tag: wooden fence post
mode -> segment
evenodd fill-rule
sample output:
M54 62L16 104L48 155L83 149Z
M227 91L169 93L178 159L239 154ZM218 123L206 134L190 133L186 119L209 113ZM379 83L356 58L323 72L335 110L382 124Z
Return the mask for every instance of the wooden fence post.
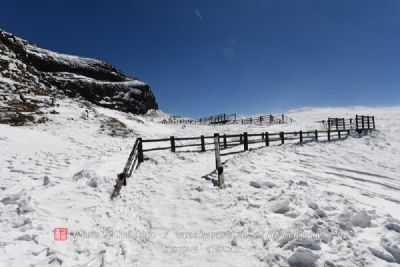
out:
M341 131L339 129L338 134L338 138L340 141L341 137Z
M336 131L337 129L338 131L338 118L335 118Z
M220 157L220 149L219 138L219 134L215 133L217 134L214 134L215 153L216 161L216 168L218 176L218 182L219 188L223 188L225 187L224 183L224 179L223 168Z
M262 116L260 116L259 118L260 120L260 124L262 121Z
M205 144L204 135L201 135L201 151L204 152L205 150Z
M364 120L365 116L363 115L362 115L362 130L364 130L365 126L365 121L364 123L365 119Z
M375 129L375 120L373 115L372 117L372 122L374 131Z
M315 140L318 141L318 132L319 131L315 130Z
M280 115L282 116L282 123L284 123L284 114Z
M367 116L367 121L368 131L370 128L370 116Z
M303 132L301 131L299 131L300 140L300 144L304 143L303 142Z
M243 136L244 135L240 134L240 144L244 143L243 142Z
M358 130L358 115L356 115L356 130Z
M265 134L265 144L268 148L269 144L269 134L267 131Z
M171 148L171 152L175 153L175 141L174 136L171 136L170 138Z
M265 136L264 132L262 132L261 136L262 138L262 142L264 140Z
M328 141L330 141L331 140L330 131L329 129L327 133L328 135Z
M243 135L244 139L243 137L244 141L244 150L247 151L248 149L248 136L247 132L244 132Z
M331 124L331 119L332 118L328 117L328 131L329 131L331 127L330 128Z
M142 142L142 138L138 138L138 163L142 163L144 160L143 147Z
M279 136L280 134L281 144L284 144L284 132L280 132Z
M270 120L269 124L272 124L273 120L273 115L270 115Z
M226 150L227 146L227 138L225 133L223 136L224 147Z
M214 137L215 151L217 151L217 146L218 148L218 152L220 148L220 144L219 142L220 140L219 135L218 133L214 133ZM216 168L218 168L218 164L217 153L216 156ZM217 145L218 143L218 147ZM218 155L219 157L219 154Z

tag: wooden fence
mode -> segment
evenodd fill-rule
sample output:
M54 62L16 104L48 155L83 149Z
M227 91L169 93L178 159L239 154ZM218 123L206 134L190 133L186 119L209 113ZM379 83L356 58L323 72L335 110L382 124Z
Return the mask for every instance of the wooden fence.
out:
M238 118L236 114L221 114L198 119L197 120L172 117L168 120L164 119L159 123L166 124L223 124L227 123L248 124L276 124L291 123L295 121L293 119L283 114L275 115L269 114L271 115L265 115L250 117L242 118Z
M175 154L179 148L182 152L195 152L216 151L216 168L218 172L219 181L223 170L222 165L217 158L228 155L238 153L249 150L251 145L258 144L267 147L275 144L282 145L288 142L293 142L302 144L314 141L328 141L340 140L348 137L354 131L359 132L371 130L375 130L375 120L374 116L357 116L354 121L355 129L335 129L306 131L276 132L272 133L268 132L255 133L227 134L222 134L216 133L212 136L180 137L170 136L169 138L153 139L147 139L137 138L134 146L122 173L118 175L117 183L111 198L117 197L122 186L126 184L126 178L130 176L134 169L145 160L144 154L152 151L163 150L169 150ZM242 149L235 151L228 151L230 148L242 146ZM158 143L158 147L153 145Z
M265 115L250 117L239 120L239 123L244 124L256 124L254 123L261 124L265 123L268 124L276 124L291 123L295 121L291 118L283 114L280 115Z
M347 129L352 130L365 129L363 128L371 129L369 128L375 129L375 120L374 116L372 116L356 115L355 119L351 118L347 119L343 118L328 118L328 120L327 121L323 120L322 123L323 124L322 129L325 130L329 130L334 129L338 130L340 129L345 130Z

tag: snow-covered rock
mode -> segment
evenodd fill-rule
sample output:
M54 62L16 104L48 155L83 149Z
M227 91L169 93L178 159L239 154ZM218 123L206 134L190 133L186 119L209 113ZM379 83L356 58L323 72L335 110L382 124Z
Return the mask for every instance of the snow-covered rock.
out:
M302 248L298 248L288 259L289 265L295 267L311 267L315 266L314 264L318 259L319 257L311 251L307 249Z
M364 212L358 212L356 213L350 217L350 219L351 223L355 226L364 228L370 226L371 220L371 218Z
M142 82L135 78L130 78L112 66L100 60L63 54L43 49L31 44L27 41L4 31L0 28L0 123L15 125L21 125L27 122L46 122L45 118L37 116L41 107L56 106L56 100L66 95L72 97L79 96L93 103L106 107L136 114L144 114L150 110L159 109L155 98L148 84Z
M283 214L289 211L290 209L289 204L290 206L290 201L288 200L278 200L273 206L272 208L273 212L281 214Z

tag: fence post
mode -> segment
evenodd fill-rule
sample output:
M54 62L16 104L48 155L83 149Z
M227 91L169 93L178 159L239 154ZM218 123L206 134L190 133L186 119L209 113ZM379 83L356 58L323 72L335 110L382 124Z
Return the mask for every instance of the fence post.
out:
M265 136L264 132L262 132L261 136L262 138L262 142L264 140Z
M262 121L262 116L258 117L260 118L260 124Z
M279 136L280 134L281 144L284 144L284 132L280 132Z
M220 142L219 133L214 133L214 138L215 150L216 152L218 148L218 152L219 152L220 149ZM218 170L218 162L217 153L216 156L216 167ZM218 158L219 157L219 153L218 154Z
M327 133L328 135L328 141L332 140L331 139L330 132L330 128Z
M336 130L338 130L338 118L335 118Z
M341 137L341 131L339 129L338 134L338 138L340 141Z
M273 120L273 115L271 113L270 117L270 121L269 124L272 124Z
M244 139L243 137L244 141L244 150L247 151L248 149L248 136L247 132L244 132L243 135Z
M367 121L368 131L370 128L370 116L367 116Z
M319 131L315 130L315 140L318 141L318 132Z
M329 131L331 127L330 128L331 124L331 119L332 118L328 117L328 131Z
M240 144L244 143L243 142L243 136L244 135L240 134Z
M303 133L300 129L299 133L300 139L300 144L304 143L303 142Z
M282 116L282 123L284 123L284 114L280 115Z
M170 138L171 148L171 152L175 153L175 141L174 136L171 136Z
M205 150L205 144L204 135L201 135L201 151L204 152Z
M219 134L215 132L214 137L215 150L216 164L216 168L218 176L218 182L219 188L223 188L225 187L224 183L224 179L223 168L220 157L220 149L219 138Z
M142 138L138 138L138 163L140 163L144 161L143 147L142 142Z
M365 120L364 117L366 116L362 115L362 129L363 131L365 127L365 123L364 120Z
M265 134L265 145L268 146L269 146L269 134L267 131Z
M373 115L372 117L372 122L374 131L375 129L375 120Z
M352 118L350 118L350 128L352 124Z
M227 138L225 133L223 136L224 147L226 150L227 146Z
M356 130L358 130L358 115L356 115Z

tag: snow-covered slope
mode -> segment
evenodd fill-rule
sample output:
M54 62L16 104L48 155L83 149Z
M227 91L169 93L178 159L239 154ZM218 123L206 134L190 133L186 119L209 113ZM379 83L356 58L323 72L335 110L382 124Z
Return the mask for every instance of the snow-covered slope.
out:
M32 121L36 121L34 115L44 106L55 105L56 99L64 96L75 97L79 96L93 103L106 107L136 114L144 114L149 110L158 108L155 98L148 84L142 82L134 78L128 77L112 66L100 60L69 55L54 52L34 46L27 41L17 37L0 29L0 112L0 123L5 123L17 125Z
M80 104L69 99L61 99L59 107L44 108L45 112L54 108L59 114L49 114L49 123L32 126L14 127L0 124L0 266L260 266L400 266L400 160L400 108L311 108L291 111L287 114L296 120L294 124L266 126L246 125L207 126L193 125L165 125L151 122L166 115L154 113L144 116L131 115L114 110ZM221 190L213 185L215 160L213 151L203 153L155 151L144 154L147 158L132 175L116 200L109 199L117 173L121 172L136 137L154 138L174 136L189 136L215 133L229 133L311 129L319 129L319 121L328 117L352 117L356 114L376 115L377 131L361 138L351 137L342 141L329 143L289 144L257 149L223 158L227 188ZM69 235L67 241L54 241L53 230L59 227L68 227Z

